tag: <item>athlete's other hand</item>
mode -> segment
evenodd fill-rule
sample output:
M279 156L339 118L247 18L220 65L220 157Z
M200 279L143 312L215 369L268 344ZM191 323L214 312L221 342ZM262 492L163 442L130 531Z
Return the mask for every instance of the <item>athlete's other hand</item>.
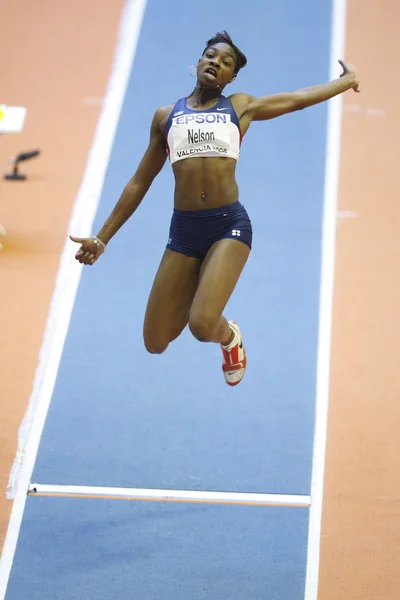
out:
M345 77L354 80L354 84L352 87L353 90L358 93L360 92L359 86L359 82L356 75L355 71L355 67L349 63L347 63L342 60L338 60L339 64L341 65L343 69L343 73L339 76L341 77Z
M104 250L103 246L99 242L96 237L84 238L75 237L70 235L70 240L81 245L80 249L76 252L75 258L81 263L87 265L91 265L103 254Z

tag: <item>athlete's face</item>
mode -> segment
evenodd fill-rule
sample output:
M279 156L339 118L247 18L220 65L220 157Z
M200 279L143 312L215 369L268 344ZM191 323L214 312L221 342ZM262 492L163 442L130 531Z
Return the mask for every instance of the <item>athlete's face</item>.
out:
M225 43L217 43L207 49L198 63L197 72L198 79L201 85L211 88L216 87L223 88L237 77L234 71L236 64L236 58L233 50L231 46Z

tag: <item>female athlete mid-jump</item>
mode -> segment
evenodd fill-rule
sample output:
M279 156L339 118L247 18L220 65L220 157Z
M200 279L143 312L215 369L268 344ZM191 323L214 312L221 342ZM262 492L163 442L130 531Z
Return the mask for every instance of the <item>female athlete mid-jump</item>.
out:
M153 284L146 310L143 329L145 347L151 353L162 353L187 325L195 338L202 342L216 342L222 346L224 379L230 386L238 385L246 371L246 354L239 327L235 322L226 320L222 313L236 285L250 253L252 241L251 222L243 205L239 202L235 171L242 140L252 121L264 121L323 102L350 89L358 92L359 84L353 67L339 60L344 71L338 80L293 92L260 97L239 93L226 97L221 94L225 86L235 80L240 69L246 65L247 59L224 30L210 39L197 65L197 84L190 95L156 111L151 125L149 145L136 172L128 183L111 214L95 237L85 238L69 237L81 245L75 256L80 263L91 265L100 257L109 241L136 210L169 156L175 179L174 207L167 246Z

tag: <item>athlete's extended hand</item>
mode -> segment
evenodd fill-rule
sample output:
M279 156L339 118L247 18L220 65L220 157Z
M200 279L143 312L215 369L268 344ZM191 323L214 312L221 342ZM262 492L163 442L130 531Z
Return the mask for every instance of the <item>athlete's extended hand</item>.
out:
M81 263L87 265L91 265L104 253L104 248L100 241L96 237L84 238L75 237L70 235L71 242L72 241L82 245L74 257Z
M339 76L342 77L346 76L346 77L354 79L354 84L352 87L353 90L358 93L362 90L359 89L359 82L356 76L355 69L355 67L349 63L347 63L342 60L337 61L339 62L343 69L343 73Z

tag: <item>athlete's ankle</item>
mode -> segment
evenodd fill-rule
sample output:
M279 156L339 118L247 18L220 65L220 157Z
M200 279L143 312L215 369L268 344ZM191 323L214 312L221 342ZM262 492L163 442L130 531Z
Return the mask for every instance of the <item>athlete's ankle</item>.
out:
M229 347L232 343L235 337L235 331L230 327L229 326L230 331L230 335L228 340L224 342L221 343L221 345L225 348Z

